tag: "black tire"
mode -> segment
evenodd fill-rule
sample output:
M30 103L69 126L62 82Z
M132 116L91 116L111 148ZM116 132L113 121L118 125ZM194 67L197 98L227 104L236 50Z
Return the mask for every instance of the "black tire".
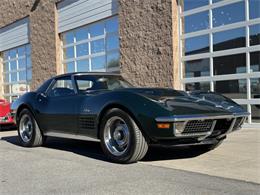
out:
M136 162L140 160L144 157L147 152L148 148L148 145L141 131L135 122L131 117L131 116L122 110L120 109L115 108L110 110L106 113L102 119L100 127L100 133L101 145L104 152L107 157L114 162L121 163L132 163ZM113 118L111 117L119 117L124 120L126 126L129 131L129 147L127 147L123 153L119 155L114 155L109 149L109 148L105 142L105 127L109 119Z
M26 147L37 147L43 145L45 138L42 133L32 113L27 109L23 109L19 115L19 118L17 124L18 130L17 128L19 140L21 144L22 145ZM28 141L25 141L22 137L20 128L22 127L22 123L21 119L25 118L26 117L29 119L27 120L31 120L31 135L29 139L28 137Z

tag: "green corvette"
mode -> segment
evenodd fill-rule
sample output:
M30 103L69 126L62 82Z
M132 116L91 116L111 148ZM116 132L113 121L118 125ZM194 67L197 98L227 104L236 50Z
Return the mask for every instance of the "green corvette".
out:
M12 110L15 114L15 118L18 128L18 133L21 144L28 147L39 146L43 144L46 137L50 136L83 139L88 137L100 140L103 151L110 160L121 163L131 163L142 159L145 155L150 145L171 146L183 145L196 146L212 149L221 143L225 139L227 134L239 129L243 124L249 113L245 112L242 107L231 100L219 94L208 92L192 92L188 93L172 89L162 88L135 88L118 74L102 73L70 73L57 76L48 80L36 91L27 93L15 101L12 105Z

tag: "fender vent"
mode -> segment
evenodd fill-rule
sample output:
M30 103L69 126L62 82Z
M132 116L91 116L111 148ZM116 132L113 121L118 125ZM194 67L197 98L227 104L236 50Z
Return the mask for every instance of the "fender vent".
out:
M94 130L95 128L95 116L81 116L79 119L79 128L80 130L89 129Z

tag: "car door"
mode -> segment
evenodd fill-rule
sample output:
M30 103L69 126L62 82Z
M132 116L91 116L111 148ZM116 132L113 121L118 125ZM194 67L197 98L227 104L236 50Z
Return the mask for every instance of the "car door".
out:
M77 127L77 102L78 96L76 92L75 87L72 81L70 76L66 76L68 77L63 77L55 79L53 83L47 91L45 95L38 96L38 113L41 119L41 127L43 128L44 132L48 132L63 133L75 134Z

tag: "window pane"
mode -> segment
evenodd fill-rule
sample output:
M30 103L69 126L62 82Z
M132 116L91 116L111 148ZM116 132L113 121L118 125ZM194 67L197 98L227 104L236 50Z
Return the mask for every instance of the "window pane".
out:
M199 82L195 83L188 83L185 85L186 91L192 91L197 90L206 91L210 91L210 83L208 82Z
M260 16L260 1L258 0L249 0L249 11L250 19L257 18L259 18Z
M8 74L4 74L4 82L7 83L9 82L9 74L7 73Z
M246 54L240 54L236 55L232 55L228 56L218 57L213 58L214 71L214 75L234 74L237 73L245 73L246 71Z
M92 25L90 28L90 36L93 37L97 36L104 35L104 23L99 23Z
M5 63L4 64L4 72L10 71L9 70L9 63L7 62Z
M191 15L184 17L185 31L184 33L188 33L205 29L208 29L209 27L209 18L208 11L204 11L206 12L203 12Z
M260 98L260 78L254 78L250 79L251 83L251 98Z
M17 81L17 73L15 72L16 73L11 73L11 82L13 82Z
M252 122L255 123L260 123L260 105L251 105L251 110Z
M92 58L92 65L91 63L92 67L92 71L96 70L105 69L105 56L102 56L98 57Z
M19 74L19 81L26 81L26 71L20 71Z
M106 23L106 32L110 33L111 32L117 32L119 28L118 22L118 18L116 16L115 18L107 20Z
M27 68L31 68L32 67L31 60L30 56L29 56L26 58Z
M202 53L209 52L209 36L207 35L202 35L204 36L199 36L191 38L186 39L185 42L185 55L190 55Z
M105 46L104 39L98 39L100 40L92 41L91 44L91 54L92 54L105 51Z
M117 52L113 53L111 53L107 55L107 67L110 68L115 67L119 67L119 53Z
M10 63L10 71L14 71L17 70L17 65L16 60L12 61Z
M74 58L74 47L73 46L71 47L64 48L64 52L65 56L64 57L65 59Z
M76 46L77 57L84 56L85 55L89 55L88 43L84 43Z
M18 56L24 56L25 54L25 47L19 47L18 50Z
M240 80L236 80L220 81L216 81L215 84L215 91L218 93L220 93L227 97L235 99L243 99L247 98L247 86L246 79L242 79Z
M24 59L19 59L18 61L19 69L27 68L26 67L26 58L22 58Z
M26 46L26 54L29 55L31 54L31 45L29 44L27 45Z
M9 54L11 59L16 58L16 49L14 49L10 51Z
M74 42L74 36L73 32L66 32L63 37L63 44L65 45L70 44Z
M260 52L254 52L250 53L250 71L253 72L260 72Z
M87 28L81 28L77 30L76 30L75 34L76 40L77 41L85 40L88 39L88 33Z
M216 3L224 0L212 0L212 3Z
M77 63L77 71L80 72L86 72L90 71L89 68L89 60L87 59L85 60L78 60Z
M224 50L229 49L243 47L247 46L246 45L246 39L245 32L245 28L238 28L240 29L235 29L221 32L215 33L213 35L213 47L214 51Z
M64 65L64 69L66 70L64 70L66 73L75 72L75 69L74 62L69 62L65 64Z
M200 1L196 0L197 1L191 0L184 0L184 11L185 11L196 8L203 6L208 5L209 1L210 0L198 0Z
M214 27L224 25L233 23L245 20L245 8L244 1L243 1L236 3L213 9L213 25Z
M32 79L32 69L30 68L28 69L27 70L27 81L33 80Z
M5 61L9 59L9 52L7 51L3 53L4 59L3 60Z
M250 26L250 45L256 45L260 44L260 24L256 25ZM260 10L259 11L260 13Z
M118 49L119 47L119 40L117 36L108 36L106 42L107 40L107 44L106 47L107 45L107 50Z
M184 63L184 68L185 72L184 77L188 78L191 77L195 77L208 76L210 75L209 68L209 63L210 65L209 59L200 59L198 60L188 61Z

